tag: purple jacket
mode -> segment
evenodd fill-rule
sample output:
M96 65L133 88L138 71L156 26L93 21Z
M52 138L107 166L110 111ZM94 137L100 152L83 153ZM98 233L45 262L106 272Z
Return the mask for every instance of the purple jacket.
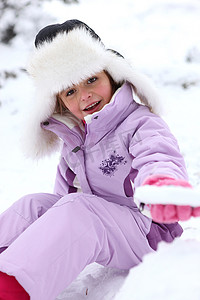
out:
M109 201L132 207L137 207L133 200L133 189L131 183L136 187L140 186L149 175L156 174L161 174L168 175L175 178L187 179L187 174L184 161L179 151L176 139L174 138L165 122L158 116L150 112L146 106L136 103L133 99L131 86L126 82L115 94L110 103L105 106L101 111L87 117L87 123L84 130L82 125L67 125L56 116L43 123L42 127L53 132L63 140L63 147L57 173L55 185L55 193L62 196L68 193L79 191L99 196Z

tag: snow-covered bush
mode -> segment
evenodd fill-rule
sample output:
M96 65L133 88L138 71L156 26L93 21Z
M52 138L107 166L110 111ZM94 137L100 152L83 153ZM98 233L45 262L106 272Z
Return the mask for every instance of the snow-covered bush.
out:
M29 37L31 31L37 31L43 26L47 23L43 21L47 20L48 22L48 17L42 7L42 3L52 0L36 0L32 1L28 0L22 0L18 1L12 0L1 0L0 5L0 17L1 21L0 26L0 43L10 44L17 35L21 34L26 41ZM78 0L59 0L65 4L78 3Z

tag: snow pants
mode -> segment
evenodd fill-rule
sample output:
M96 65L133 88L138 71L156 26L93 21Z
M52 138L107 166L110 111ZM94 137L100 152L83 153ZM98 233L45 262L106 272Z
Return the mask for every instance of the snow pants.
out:
M95 262L107 266L124 269L128 269L136 265L141 262L144 255L153 251L149 244L147 237L151 226L151 220L141 214L138 210L112 203L105 200L94 195L79 193L73 193L60 198L59 196L51 194L34 194L25 196L16 202L0 216L0 248L8 247L5 251L0 254L0 271L15 276L18 281L30 295L31 300L52 300L68 286L88 264Z

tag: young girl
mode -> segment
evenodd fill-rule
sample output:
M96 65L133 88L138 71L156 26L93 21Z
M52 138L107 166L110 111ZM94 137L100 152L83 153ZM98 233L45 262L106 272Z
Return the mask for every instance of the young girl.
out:
M189 206L161 205L145 206L134 202L134 189L142 185L180 185L190 188L184 162L175 139L162 119L158 116L160 104L156 92L147 78L136 72L120 54L110 49L106 49L100 38L90 27L78 20L69 20L62 24L50 25L41 30L36 37L35 43L36 49L29 61L28 72L33 78L36 88L36 95L30 107L26 128L27 134L25 140L26 151L30 156L38 158L51 153L61 146L62 150L55 183L54 194L33 194L25 196L16 202L0 216L0 245L1 249L0 262L0 299L13 300L54 300L57 295L68 286L87 265L93 262L106 266L124 269L129 269L141 262L145 254L155 251L160 241L170 242L183 232L177 221L199 215L199 208L193 209ZM144 103L138 103L134 100L136 96ZM145 216L145 211L149 212L149 217Z

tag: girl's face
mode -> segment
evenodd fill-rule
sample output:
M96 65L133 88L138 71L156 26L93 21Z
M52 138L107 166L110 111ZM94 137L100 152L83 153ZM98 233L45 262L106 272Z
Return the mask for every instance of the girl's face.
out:
M69 111L73 113L78 119L84 120L84 117L95 112L99 111L103 108L105 104L109 103L113 94L113 89L111 85L110 81L106 73L103 71L96 74L83 81L79 84L66 89L66 90L62 91L59 95L61 99Z

